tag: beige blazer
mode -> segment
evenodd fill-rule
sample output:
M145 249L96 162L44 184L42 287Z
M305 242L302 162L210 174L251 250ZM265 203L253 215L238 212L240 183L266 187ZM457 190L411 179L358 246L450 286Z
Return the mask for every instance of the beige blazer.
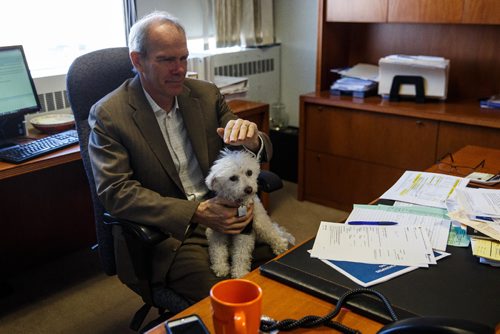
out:
M161 282L172 262L176 250L182 241L199 202L187 201L179 177L153 111L147 101L138 76L128 80L93 106L90 112L89 119L91 130L89 141L89 152L98 195L105 209L115 216L144 224L157 226L172 237L156 247L153 254L156 264L153 269L155 280ZM179 111L182 115L188 135L204 176L206 177L210 167L223 147L223 143L216 131L216 127L224 127L229 120L237 118L229 108L215 85L201 80L186 79L183 93L178 96ZM269 160L272 154L272 147L267 135L261 133L264 143L264 159ZM115 239L115 249L120 250L122 241Z

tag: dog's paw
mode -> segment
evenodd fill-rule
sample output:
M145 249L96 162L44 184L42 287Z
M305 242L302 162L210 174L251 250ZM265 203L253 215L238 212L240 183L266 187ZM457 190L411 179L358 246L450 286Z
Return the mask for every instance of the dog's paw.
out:
M213 264L211 267L212 271L214 272L217 277L224 277L229 275L230 271L230 267L228 263L219 263L217 264Z
M236 267L237 268L232 268L231 273L231 277L234 278L240 278L249 273L249 270L246 269L241 267L240 268Z
M272 248L274 254L277 255L281 254L287 250L288 248L288 240L282 238L272 244L271 248Z

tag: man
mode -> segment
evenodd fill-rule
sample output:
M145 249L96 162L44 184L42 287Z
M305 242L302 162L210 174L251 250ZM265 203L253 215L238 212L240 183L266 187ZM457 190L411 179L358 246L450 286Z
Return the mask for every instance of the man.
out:
M171 237L153 249L153 280L158 288L167 285L191 302L195 302L207 296L212 285L219 280L210 269L205 232L206 227L228 234L239 234L252 220L254 207L249 207L245 216L237 217L237 203L209 197L204 180L212 164L225 144L248 150L266 160L272 156L272 149L268 136L259 132L255 123L239 119L229 109L216 86L203 81L186 78L188 52L185 31L175 18L164 12L155 12L140 20L132 27L129 38L130 58L137 74L92 107L89 118L90 127L89 150L98 195L105 208L113 215L143 224L157 226ZM273 254L267 246L257 246L254 256L258 264L270 259ZM123 249L123 239L118 232L115 236L115 247L118 253ZM125 282L134 289L134 281Z

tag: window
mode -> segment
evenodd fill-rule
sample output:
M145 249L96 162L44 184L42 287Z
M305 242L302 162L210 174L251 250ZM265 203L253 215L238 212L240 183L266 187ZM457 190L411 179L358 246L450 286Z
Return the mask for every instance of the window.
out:
M59 0L13 0L4 5L0 17L0 45L23 45L29 66L34 77L46 76L66 73L67 69L73 60L80 55L98 49L109 47L126 46L126 39L123 0L87 0L81 1Z

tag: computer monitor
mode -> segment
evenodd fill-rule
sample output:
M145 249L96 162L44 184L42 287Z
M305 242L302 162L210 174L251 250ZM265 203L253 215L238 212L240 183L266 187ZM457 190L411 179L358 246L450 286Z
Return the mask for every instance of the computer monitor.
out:
M41 107L36 90L26 59L22 45L0 47L0 148L13 145L15 144L14 138L25 135L24 114L40 111Z

